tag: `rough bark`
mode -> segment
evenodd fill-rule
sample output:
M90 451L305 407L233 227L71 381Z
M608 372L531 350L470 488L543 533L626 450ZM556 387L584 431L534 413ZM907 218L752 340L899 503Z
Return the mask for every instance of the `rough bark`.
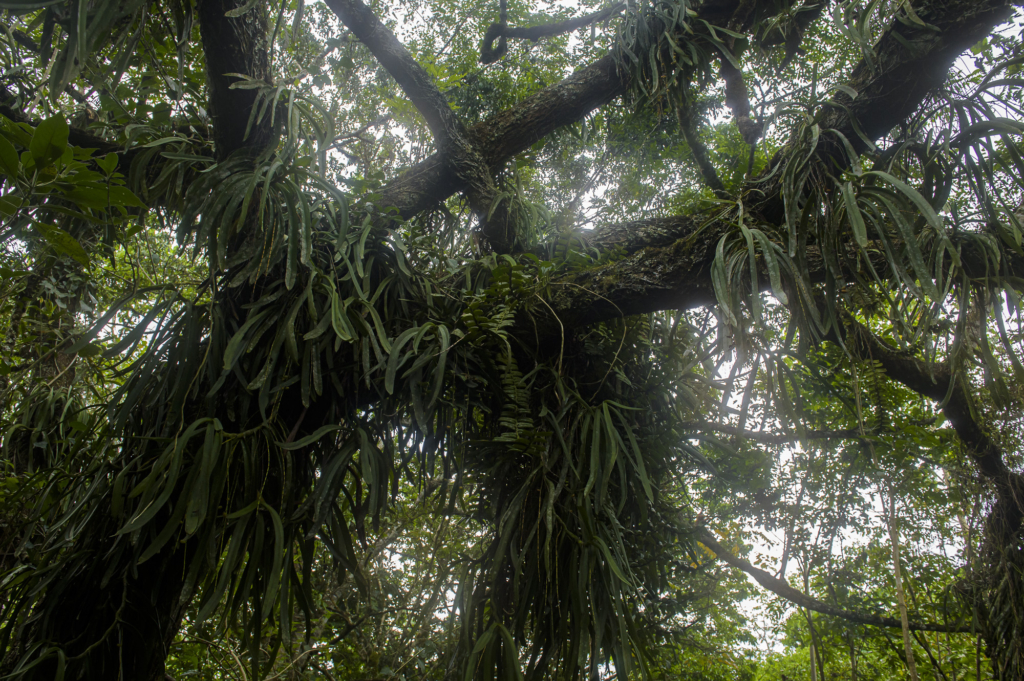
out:
M260 152L274 141L273 130L265 121L255 121L249 129L250 115L258 95L256 89L232 89L231 85L239 79L228 74L242 74L250 78L271 82L268 47L268 23L265 4L257 3L255 8L237 18L227 17L224 13L245 6L241 0L202 0L198 5L198 17L206 62L211 116L213 123L213 137L218 158L225 158L234 151L244 148Z

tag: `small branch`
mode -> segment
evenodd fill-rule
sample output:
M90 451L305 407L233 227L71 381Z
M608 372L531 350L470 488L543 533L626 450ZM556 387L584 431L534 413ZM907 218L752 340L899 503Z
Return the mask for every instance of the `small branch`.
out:
M535 42L543 38L561 35L598 22L617 14L625 8L625 4L621 2L599 11L580 17L552 23L526 27L508 27L504 20L490 24L485 34L480 51L480 63L489 64L499 60L507 53L507 38L527 39ZM498 47L494 47L494 40L499 40Z
M691 107L687 107L684 114L684 108L681 104L676 110L678 123L682 134L691 152L692 156L705 183L718 198L727 198L728 194L708 156L708 150L700 139L696 126L696 121Z
M822 430L809 431L802 435L798 434L779 434L751 431L724 424L704 423L685 423L683 427L696 430L711 430L722 433L741 437L765 444L781 444L805 440L826 439L857 439L862 437L858 429L847 429L830 431Z
M745 560L731 553L719 544L706 528L700 527L697 531L698 540L712 550L718 558L732 567L742 570L752 577L763 587L798 606L827 615L841 618L855 623L881 627L902 629L902 625L899 619L878 616L844 610L827 604L807 595L768 573L755 567ZM971 633L970 625L951 625L910 622L909 629L916 631L933 631L951 633Z

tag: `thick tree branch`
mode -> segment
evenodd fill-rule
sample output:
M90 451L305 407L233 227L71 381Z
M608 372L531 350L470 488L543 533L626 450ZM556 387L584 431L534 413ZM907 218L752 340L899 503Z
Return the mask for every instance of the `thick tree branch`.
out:
M228 74L241 74L254 79L271 82L268 48L268 23L265 5L260 4L239 17L227 17L225 13L245 6L244 0L202 0L198 6L199 23L208 76L210 105L216 154L221 159L244 147L259 152L274 142L268 115L261 121L254 121L249 129L250 116L257 97L257 90L231 88L238 78Z
M834 103L826 105L819 122L822 134L816 150L820 172L827 173L849 167L848 154L839 133L849 141L857 154L867 151L873 143L910 116L928 94L944 82L955 59L999 25L1011 17L1016 0L920 0L913 3L916 15L925 26L910 18L903 9L873 49L873 61L861 60L845 85L857 93L855 100L842 91L835 96ZM784 206L781 196L782 172L777 172L770 181L757 187L766 197L757 210L767 221L778 224L784 220ZM782 153L778 157L785 160L788 154Z
M559 128L576 122L595 109L609 103L629 90L630 76L628 70L618 68L617 55L612 53L575 72L561 82L543 89L526 98L518 105L500 113L469 129L470 138L490 168L497 167ZM434 207L464 187L444 152L440 151L411 168L382 189L380 204L395 207L404 219ZM743 0L706 0L698 9L698 15L693 21L703 20L713 25L726 25ZM759 2L767 7L775 8L775 3Z
M878 44L878 70L862 61L849 84L860 93L853 103L838 95L845 107L832 107L826 116L828 125L844 133L860 150L867 147L855 130L857 126L872 140L881 137L918 105L926 93L941 83L956 57L1011 14L1010 0L956 0L952 1L928 0L917 3L918 13L935 28L923 29L898 20ZM629 85L629 72L618 69L615 55L611 54L574 73L563 81L535 93L516 106L470 129L468 133L490 167L500 165L558 128L576 122L591 111L625 93ZM462 188L462 183L442 151L414 166L383 188L380 204L394 206L405 219L433 207ZM728 24L740 4L739 0L710 0L700 5L698 18L717 26ZM759 212L771 222L780 222L784 214L779 185L774 180L751 187L766 196ZM824 135L818 155L826 169L835 161L843 168L848 163L839 137Z
M827 615L841 618L855 623L888 628L902 628L902 622L898 619L848 611L822 602L794 588L787 583L752 565L747 561L733 554L723 547L706 528L698 528L697 534L699 541L713 551L717 558L731 566L747 573L764 588L800 607ZM909 628L914 631L931 631L953 633L973 633L970 624L960 624L952 625L910 622Z
M695 216L646 221L648 228L628 237L632 225L608 227L587 237L591 243L604 241L603 231L617 236L610 240L628 242L628 257L557 281L552 306L563 324L587 324L619 316L714 303L715 299L710 273L716 245L729 226L716 223L713 216ZM831 128L849 131L848 139L853 142L855 127L876 139L898 124L923 98L929 90L941 83L956 57L1012 13L1009 0L932 0L919 3L919 13L933 28L907 27L904 19L898 19L879 44L876 70L861 62L849 84L862 94L845 109L829 105L824 117ZM755 208L769 223L782 224L785 210L777 173L768 183L751 182L747 192L763 196ZM849 160L838 137L832 135L829 141L820 141L815 155L816 172L826 174L849 166ZM807 250L807 267L811 272L823 270L820 255L812 249ZM905 48L900 40L907 40L915 49ZM909 100L907 92L915 93L916 99Z

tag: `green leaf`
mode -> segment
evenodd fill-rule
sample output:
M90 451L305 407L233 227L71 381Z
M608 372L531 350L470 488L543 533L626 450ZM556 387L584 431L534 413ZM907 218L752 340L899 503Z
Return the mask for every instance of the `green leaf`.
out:
M278 442L277 445L284 450L289 451L303 448L316 442L327 433L337 431L342 429L342 425L326 425L318 429L313 433L297 441L289 443Z
M0 9L7 9L19 12L43 8L58 4L62 4L66 0L0 0Z
M96 159L96 163L104 172L108 176L112 174L116 170L118 163L118 159L117 154L111 152L101 159Z
M223 369L226 371L230 370L242 353L240 351L246 341L246 335L249 330L263 319L271 310L267 309L260 312L248 319L229 341L225 349L223 357Z
M69 127L63 116L57 115L46 119L37 126L30 142L29 150L38 168L42 168L61 157L67 147L69 134Z
M185 532L189 535L194 534L205 518L209 504L211 480L219 451L221 435L217 431L213 423L207 426L198 478L193 483L185 516Z
M96 356L102 353L102 348L94 344L88 344L79 351L78 355L82 357L89 358Z
M396 374L399 367L404 361L401 357L401 351L403 347L419 330L416 326L407 330L401 334L392 346L387 366L385 377L385 389L388 394L393 394Z
M851 182L845 182L841 188L846 210L847 216L855 237L857 244L862 248L866 248L868 244L866 227L855 196L854 195Z
M87 268L90 264L89 255L79 243L67 232L53 225L43 223L33 222L34 227L58 253L69 256Z
M259 0L249 0L246 4L241 7L225 12L225 16L231 18L239 17L250 11L252 9L257 6Z
M17 176L20 165L19 156L17 151L13 145L2 135L0 135L0 167L6 175L12 178Z

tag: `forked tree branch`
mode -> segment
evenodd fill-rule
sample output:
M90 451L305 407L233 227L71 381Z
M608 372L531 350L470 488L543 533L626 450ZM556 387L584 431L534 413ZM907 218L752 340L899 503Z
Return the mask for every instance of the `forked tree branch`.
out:
M497 191L489 165L431 77L399 40L361 0L327 0L327 5L368 49L396 81L424 118L437 143L447 170L452 173L467 195L471 206L480 218L482 239L495 251L501 253L510 252L515 241L515 228L506 204L496 202Z
M614 52L578 70L561 82L543 89L527 97L518 104L469 129L471 139L490 167L498 167L561 127L575 123L592 111L627 93L630 82L629 70L619 68L618 53ZM463 187L442 151L409 168L402 176L383 187L380 204L395 207L401 217L408 218L436 206ZM693 20L721 26L729 22L737 7L746 0L706 0L698 9L698 14ZM777 4L768 0L753 0L760 13L781 11Z
M794 588L787 583L754 566L744 559L733 554L722 546L706 528L701 527L696 530L699 541L713 551L718 559L748 574L764 588L799 607L860 624L889 628L902 629L902 622L898 619L845 610L820 601ZM914 631L930 631L950 633L972 633L972 627L968 624L941 624L910 622L909 628Z

